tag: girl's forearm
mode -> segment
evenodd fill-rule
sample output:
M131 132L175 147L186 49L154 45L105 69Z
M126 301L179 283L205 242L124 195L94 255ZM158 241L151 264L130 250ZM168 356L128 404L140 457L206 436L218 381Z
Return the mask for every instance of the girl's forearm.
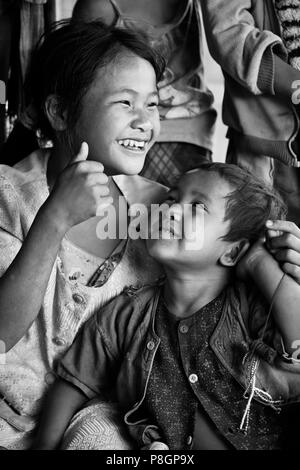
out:
M300 340L300 287L290 276L286 275L282 278L284 274L277 261L267 252L267 253L252 265L250 274L254 281L269 303L273 302L272 315L282 336L285 346L287 352L293 352L292 345L293 341Z
M33 450L52 450L57 448L61 442L65 431L71 419L77 410L87 401L87 397L78 389L68 382L60 379L58 379L50 390L44 406L37 437L33 446Z
M67 228L55 221L54 215L45 202L45 204L38 213L18 254L6 272L0 280L0 340L4 342L7 351L11 348L21 339L37 316L41 307L44 297L47 285L61 241L67 229Z

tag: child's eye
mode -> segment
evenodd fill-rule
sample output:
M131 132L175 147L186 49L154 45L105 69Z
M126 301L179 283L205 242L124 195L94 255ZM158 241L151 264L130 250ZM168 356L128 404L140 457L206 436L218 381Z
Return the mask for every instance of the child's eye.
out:
M176 199L172 196L168 196L166 200L165 199L165 203L175 203L176 201Z
M196 201L192 203L192 207L196 210L201 210L207 212L207 209L204 203L197 201Z

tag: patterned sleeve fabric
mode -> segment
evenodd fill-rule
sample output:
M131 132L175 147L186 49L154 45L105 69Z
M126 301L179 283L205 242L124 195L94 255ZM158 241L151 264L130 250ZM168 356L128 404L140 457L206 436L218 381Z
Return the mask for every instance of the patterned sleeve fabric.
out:
M275 0L275 6L282 30L282 37L283 41L288 53L288 59L290 64L295 68L300 70L300 0Z
M22 230L17 197L13 187L10 183L4 176L0 174L0 276L2 276L9 266L15 257L22 245Z

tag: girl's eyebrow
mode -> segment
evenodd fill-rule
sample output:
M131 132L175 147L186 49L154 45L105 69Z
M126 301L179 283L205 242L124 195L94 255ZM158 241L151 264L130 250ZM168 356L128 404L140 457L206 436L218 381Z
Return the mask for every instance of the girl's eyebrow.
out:
M138 95L139 93L139 92L133 89L127 88L121 88L117 90L110 93L109 93L111 96L116 95L123 93L126 93L134 95ZM149 93L148 92L148 96L151 96L158 97L158 93L156 90Z

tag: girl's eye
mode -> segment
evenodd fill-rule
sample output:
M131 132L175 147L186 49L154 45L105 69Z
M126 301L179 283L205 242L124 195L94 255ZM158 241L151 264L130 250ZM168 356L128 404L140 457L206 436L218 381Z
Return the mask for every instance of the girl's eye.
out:
M120 103L126 106L129 106L130 108L131 104L129 100L120 100Z
M152 102L147 105L148 107L148 108L152 109L156 109L158 105L158 103L156 102Z

